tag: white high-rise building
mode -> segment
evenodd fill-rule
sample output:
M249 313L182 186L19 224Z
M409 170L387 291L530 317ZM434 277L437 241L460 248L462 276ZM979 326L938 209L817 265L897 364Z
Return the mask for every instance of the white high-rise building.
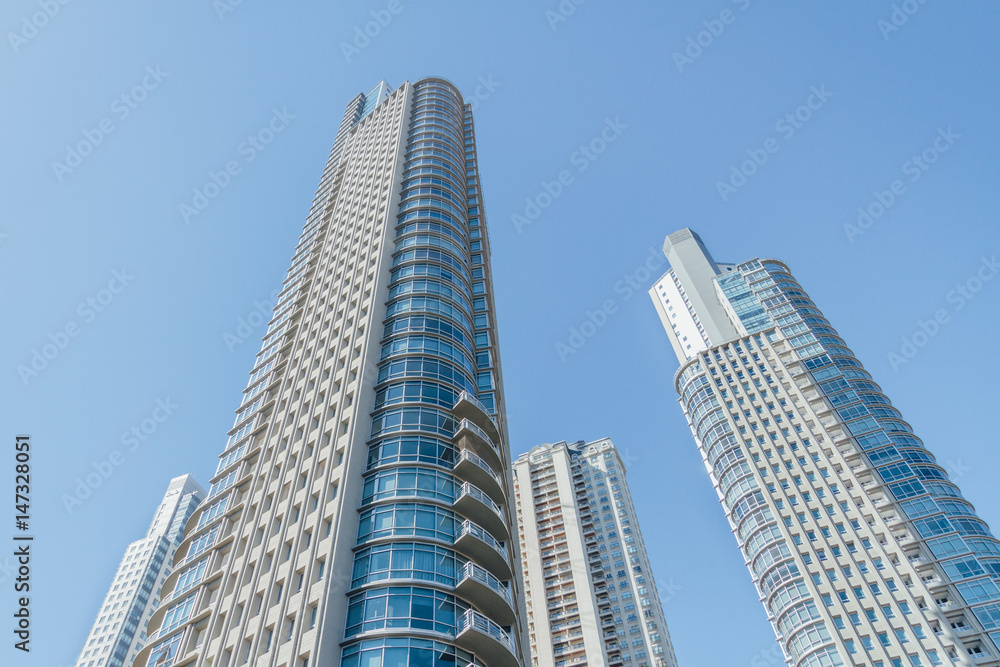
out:
M663 247L672 268L649 291L681 365L673 379L680 403L789 665L800 666L928 667L941 664L1000 665L1000 542L820 311L781 261L754 258L738 265L717 264L695 232L685 229L670 235Z
M522 601L514 515L510 505L511 479L487 230L477 157L472 108L453 84L430 77L392 90L384 81L348 104L261 348L252 370L203 510L191 519L174 574L164 583L164 603L150 621L151 640L135 661L135 667L295 667L428 665L510 667L523 665Z
M130 544L119 566L76 663L76 667L127 667L147 641L146 628L148 620L160 603L159 590L166 577L170 575L172 558L183 536L184 527L206 494L200 485L188 474L171 480L145 537Z
M616 448L608 438L596 441L539 445L518 458L513 466L528 628L533 667L677 667L659 596L627 483L625 467Z

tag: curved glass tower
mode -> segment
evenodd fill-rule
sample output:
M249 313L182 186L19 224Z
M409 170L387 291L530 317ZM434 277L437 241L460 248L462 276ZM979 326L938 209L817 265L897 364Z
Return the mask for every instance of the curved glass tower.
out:
M383 82L348 105L304 230L203 511L192 519L173 574L164 585L164 604L150 622L150 644L137 658L136 667L192 667L433 666L523 666L523 612L512 491L486 226L477 163L472 112L457 89L444 79L430 78L392 90Z
M513 586L515 556L506 475L508 456L497 411L499 379L492 312L488 305L489 280L471 111L453 86L441 80L423 80L414 86L386 306L358 535L358 548L354 557L345 639L371 637L345 646L342 665L398 664L429 665L433 652L437 662L473 663L475 653L491 665L518 665ZM400 627L416 631L413 637L442 635L452 641L431 650L423 640L400 641Z
M681 365L674 379L680 402L789 665L802 666L865 665L875 667L1000 664L1000 543L866 370L781 261L753 259L738 265L716 264L696 233L683 229L667 238L664 249L672 268L649 290Z

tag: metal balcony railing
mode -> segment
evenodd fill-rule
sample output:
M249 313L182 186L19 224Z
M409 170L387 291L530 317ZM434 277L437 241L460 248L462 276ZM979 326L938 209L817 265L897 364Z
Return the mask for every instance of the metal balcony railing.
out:
M514 604L511 590L498 579L486 570L473 562L468 562L463 567L459 576L459 583L469 579L477 581L485 585L502 597L513 607Z
M470 450L462 449L459 455L459 460L467 460L483 470L502 488L502 484L500 479L490 466L483 459Z
M467 391L461 391L456 402L466 401L474 405L484 413L490 417L491 421L495 423L495 419L492 415L490 410L481 402L480 402L476 396Z
M459 423L456 433L463 429L467 429L478 436L488 444L497 454L499 457L499 449L497 445L489 435L481 428L469 419L462 419Z
M459 634L471 628L491 637L508 649L515 657L517 654L514 644L509 634L493 621L472 609L470 609L457 618L457 630Z
M466 535L469 535L487 544L502 556L503 560L509 564L507 552L503 544L497 540L488 532L477 524L473 523L472 521L466 520L462 525L456 536L456 540Z
M468 482L462 484L459 496L468 496L477 500L491 509L502 519L504 519L504 513L502 508L493 501L490 497L477 487Z

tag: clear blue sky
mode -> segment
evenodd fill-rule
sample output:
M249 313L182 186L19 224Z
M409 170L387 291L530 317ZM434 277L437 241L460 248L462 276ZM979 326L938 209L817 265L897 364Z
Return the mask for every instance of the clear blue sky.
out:
M783 258L933 451L959 474L959 483L987 520L1000 529L996 432L1000 279L987 282L959 311L947 295L1000 249L997 172L1000 107L995 3L930 0L892 26L893 3L635 2L587 1L561 22L546 16L558 0L487 2L406 1L369 45L345 56L342 46L389 1L274 3L246 0L220 16L212 1L65 3L35 31L24 26L40 8L35 0L8 0L0 9L0 202L0 307L3 312L0 435L28 432L34 437L32 515L38 540L33 568L34 649L27 662L4 641L0 663L52 667L72 664L126 544L144 532L170 477L190 471L207 485L262 332L230 351L223 338L280 284L347 100L384 78L394 85L428 75L447 76L471 96L485 79L477 111L479 150L489 216L512 447L516 454L542 442L610 437L632 458L629 479L658 581L677 588L665 608L679 659L684 667L723 667L772 656L773 636L670 387L676 362L645 291L654 279L639 270L669 231L696 228L720 262L767 256ZM179 406L72 515L60 498L120 444L121 434L151 416L159 398ZM186 225L178 209L232 159L242 171ZM887 356L941 308L948 318L912 359L894 369ZM16 370L69 324L78 334L26 385ZM607 299L615 310L579 350L562 361L556 348ZM566 169L572 179L531 224L516 230L511 218ZM251 162L240 143L269 123L275 109L295 116ZM849 239L844 228L898 179L896 199L867 229ZM577 151L617 120L613 142L593 161ZM12 448L6 444L0 470L8 513L13 515ZM8 638L14 596L8 579L0 587L0 629ZM730 171L755 155L762 164L743 182ZM67 144L98 143L86 156L67 164ZM102 292L124 267L128 284ZM933 164L911 162L929 148Z

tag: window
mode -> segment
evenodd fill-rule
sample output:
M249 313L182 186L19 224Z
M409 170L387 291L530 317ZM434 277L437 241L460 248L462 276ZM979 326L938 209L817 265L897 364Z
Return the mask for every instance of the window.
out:
M172 605L168 609L161 625L161 632L166 633L182 624L187 620L194 605L196 595L192 594L179 602Z

